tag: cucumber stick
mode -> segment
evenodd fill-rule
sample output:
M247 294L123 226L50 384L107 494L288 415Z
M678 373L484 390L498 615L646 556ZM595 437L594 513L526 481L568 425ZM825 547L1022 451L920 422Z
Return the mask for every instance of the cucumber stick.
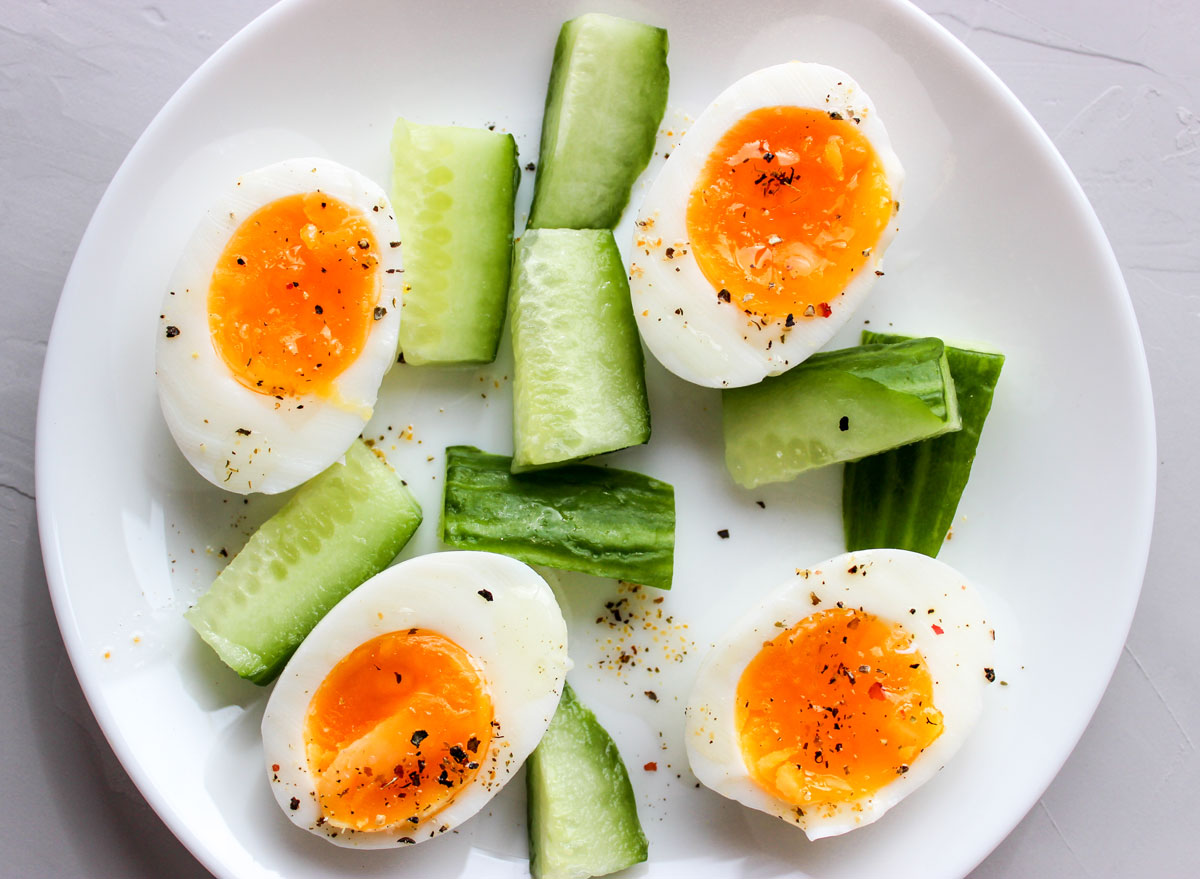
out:
M458 548L497 552L534 564L616 578L665 589L671 588L675 523L674 490L669 484L634 472L583 465L516 475L510 474L510 458L463 446L448 447L442 528L442 542Z
M790 371L756 385L722 391L726 465L736 482L746 488L790 479L806 470L837 462L857 459L960 428L957 400L942 341L929 338L884 345L872 345L816 354Z
M543 738L526 763L530 850L530 870L534 879L580 879L608 874L647 860L648 844L637 815L636 802L628 772L612 739L595 718L594 714L579 702L570 687L566 685L558 709Z
M649 161L666 104L669 80L666 58L668 47L667 33L664 29L592 12L564 23L557 41L545 107L535 191L528 227L533 228L613 228L629 199L632 184Z
M420 507L396 474L358 439L346 452L345 463L336 463L300 487L286 504L262 525L185 616L200 635L236 673L261 685L273 679L311 629L341 598L389 564L407 542L421 521Z
M504 320L512 250L515 200L519 174L514 137L481 129L418 125L399 118L394 127L391 147L393 160L392 200L401 234L405 272L405 289L399 346L406 362L413 364L487 363L494 360Z
M969 477L982 429L989 411L1004 361L1004 355L946 346L947 360L955 385L963 429L847 464L843 480L843 520L847 550L887 547L905 549L936 557L943 544ZM907 337L866 332L862 335L864 343L885 343L902 341Z
M642 350L632 310L628 282L623 261L610 230L541 229L528 231L516 245L509 305L514 358L514 471L561 463L646 442L650 434L650 417L646 392Z

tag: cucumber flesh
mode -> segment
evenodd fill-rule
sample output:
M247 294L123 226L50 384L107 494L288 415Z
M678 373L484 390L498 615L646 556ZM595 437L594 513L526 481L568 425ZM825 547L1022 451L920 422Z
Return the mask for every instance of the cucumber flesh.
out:
M345 463L336 463L300 487L286 505L264 523L185 616L200 635L236 673L261 685L273 679L312 628L340 599L392 562L421 522L420 507L396 474L358 439L345 454Z
M399 118L394 127L391 147L393 160L392 200L401 234L405 272L405 288L399 347L409 364L443 364L491 362L495 357L505 314L513 238L515 198L519 175L515 141L511 134L447 126L418 125Z
M647 860L648 844L637 814L636 801L628 773L613 740L586 707L579 703L570 687L565 685L561 702L547 732L526 763L530 849L530 871L534 879L576 879L605 875Z
M946 346L947 358L955 386L962 423L962 429L847 464L843 479L843 521L847 550L887 547L905 549L936 557L943 545L969 477L982 429L989 411L1004 361L1004 355ZM868 332L863 333L863 343L885 343L902 341L907 337Z
M517 475L510 474L510 459L462 445L448 448L441 539L450 546L506 554L527 563L621 579L669 590L672 581L675 525L674 489L668 484L632 471L577 465Z
M591 12L565 23L559 34L547 95L533 203L528 228L613 228L629 199L632 184L650 160L667 99L669 76L666 60L668 41L665 29Z
M624 264L610 230L541 229L526 232L516 246L509 306L514 356L514 471L561 463L646 442L650 435L650 416L645 384L643 354L633 314Z
M726 464L736 483L747 488L790 479L807 470L837 462L853 460L961 428L957 401L943 343L937 339L920 339L888 345L873 345L816 354L786 373L751 386L722 391Z

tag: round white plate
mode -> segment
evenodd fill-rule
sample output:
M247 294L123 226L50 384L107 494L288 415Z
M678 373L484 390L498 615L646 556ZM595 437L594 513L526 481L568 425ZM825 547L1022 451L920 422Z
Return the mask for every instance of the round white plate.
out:
M625 595L634 624L597 622L618 590L614 582L573 576L564 585L577 689L617 739L632 773L652 856L634 875L952 875L965 873L1008 833L1046 787L1085 727L1114 667L1138 597L1152 522L1155 440L1146 365L1128 295L1098 222L1060 157L1012 95L960 44L913 7L900 2L637 3L504 3L294 2L273 8L215 54L161 111L118 172L84 237L62 296L47 355L38 422L37 497L45 563L60 626L83 688L117 755L158 813L205 865L221 876L525 875L523 784L510 785L484 812L452 834L412 850L362 853L339 849L293 828L272 802L257 728L267 692L236 679L194 635L180 616L277 500L227 496L191 471L169 439L156 402L152 362L159 301L181 247L213 193L243 171L294 155L327 155L386 183L393 118L499 127L517 135L522 164L535 160L546 78L560 21L596 7L670 28L672 84L666 131L750 69L794 58L825 62L851 71L877 103L908 173L898 235L871 300L833 344L853 344L862 325L987 344L1009 355L967 491L941 558L981 585L994 607L1000 657L982 723L962 753L933 781L876 824L845 837L810 844L793 828L696 787L682 751L682 707L697 661L730 620L789 573L841 551L839 467L750 493L735 488L721 465L718 392L688 386L648 363L655 436L648 446L609 456L614 463L654 474L676 485L679 514L675 586L660 605L644 594ZM509 452L509 352L491 367L457 370L394 369L386 380L376 418L368 430L423 502L427 519L404 555L435 551L443 446L463 441ZM534 175L523 173L522 209Z

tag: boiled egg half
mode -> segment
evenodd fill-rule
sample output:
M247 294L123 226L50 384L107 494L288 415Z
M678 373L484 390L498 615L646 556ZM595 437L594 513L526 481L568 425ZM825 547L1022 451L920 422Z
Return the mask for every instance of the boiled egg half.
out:
M656 358L677 376L706 387L748 386L795 366L826 343L860 303L881 272L881 257L895 233L904 173L872 101L847 73L821 64L791 62L752 72L726 89L695 120L647 192L637 217L630 270L633 306L642 337Z
M205 213L180 259L161 306L156 353L156 371L160 403L168 427L187 460L210 482L235 492L278 493L298 485L339 459L371 416L382 378L395 360L401 308L400 239L391 207L383 189L359 173L329 160L310 158L285 161L239 176Z
M416 844L438 836L474 815L516 772L541 739L555 712L569 666L565 620L546 581L521 561L484 552L446 552L410 559L381 572L337 604L305 639L277 681L262 720L264 753L272 791L284 814L295 824L340 846L383 848Z
M976 590L957 571L934 559L907 551L883 549L844 554L795 574L728 631L703 662L686 709L686 748L695 777L717 793L797 825L812 839L838 835L870 823L935 775L960 748L981 714L984 688L994 677L991 661L994 632Z

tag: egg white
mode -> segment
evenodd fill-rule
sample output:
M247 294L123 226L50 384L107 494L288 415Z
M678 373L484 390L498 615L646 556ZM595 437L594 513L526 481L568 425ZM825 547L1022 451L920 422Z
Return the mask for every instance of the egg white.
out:
M423 842L455 827L479 811L517 771L541 739L556 710L570 663L566 651L568 629L548 583L524 563L489 552L442 552L410 559L383 571L352 592L328 613L295 652L276 684L262 720L264 755L273 795L291 822L342 847L387 848ZM309 702L322 681L341 659L363 643L384 634L413 627L434 631L452 640L470 654L490 689L496 724L492 741L475 778L457 792L448 805L414 824L407 820L368 832L345 829L318 822L322 815L307 761L303 730Z
M797 574L774 591L729 630L703 661L687 704L685 741L690 764L698 780L719 794L797 825L811 840L841 834L877 820L893 806L935 775L958 751L980 716L995 635L977 591L952 567L926 556L901 550L881 549L843 554ZM872 795L853 802L800 809L763 790L750 775L743 758L734 722L736 689L744 669L766 643L812 614L835 608L840 603L902 626L914 635L914 648L922 653L933 681L933 704L943 714L943 733L912 762L908 771Z
M755 71L726 88L696 119L649 188L637 215L630 271L631 296L641 336L655 357L670 371L695 384L711 387L734 387L752 384L796 366L827 342L861 303L878 276L883 254L898 229L895 214L856 276L831 304L830 317L797 319L793 328L747 315L734 303L721 302L693 256L685 218L690 194L716 144L732 126L749 113L762 107L793 106L840 113L843 118L853 121L873 147L884 170L894 200L898 202L905 174L871 99L846 72L820 64L791 62Z
M185 457L199 473L215 485L239 493L278 493L299 485L339 459L370 418L382 379L395 361L402 299L402 266L399 247L389 246L401 238L385 191L358 172L323 158L290 159L243 175L215 200L199 223L177 265L161 307L156 350L156 370L160 403L168 428ZM371 324L362 352L331 384L331 394L279 398L254 392L239 382L230 372L210 338L207 300L212 273L230 237L250 214L276 199L317 190L359 210L367 220L379 251L382 285L377 304L387 312Z

